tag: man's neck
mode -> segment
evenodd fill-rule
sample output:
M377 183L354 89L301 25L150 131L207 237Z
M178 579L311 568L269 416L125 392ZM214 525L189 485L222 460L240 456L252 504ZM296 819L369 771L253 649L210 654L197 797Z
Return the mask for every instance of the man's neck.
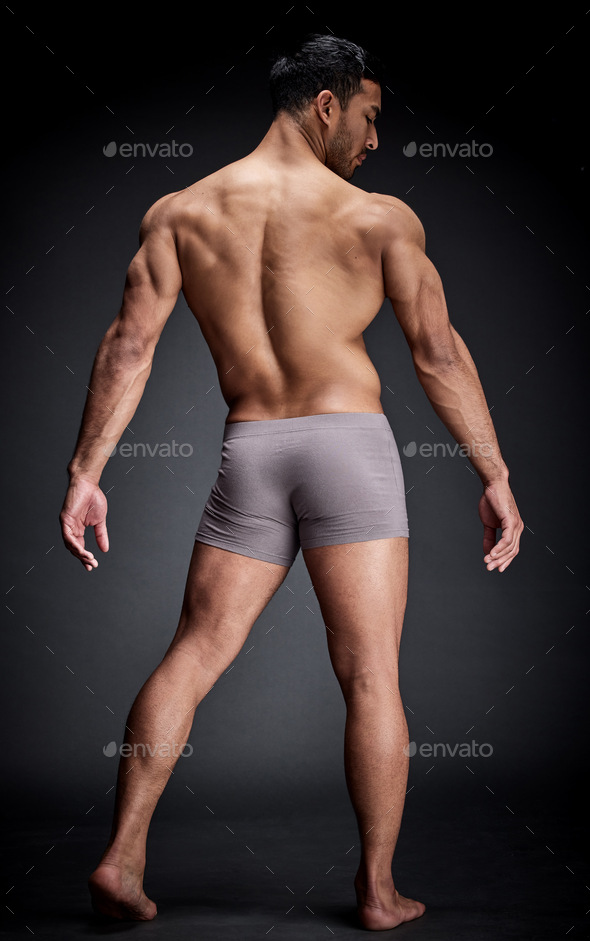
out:
M323 139L308 123L301 124L285 112L280 112L273 121L267 133L255 150L261 156L267 155L289 163L303 163L318 160L324 165L326 161L326 151Z

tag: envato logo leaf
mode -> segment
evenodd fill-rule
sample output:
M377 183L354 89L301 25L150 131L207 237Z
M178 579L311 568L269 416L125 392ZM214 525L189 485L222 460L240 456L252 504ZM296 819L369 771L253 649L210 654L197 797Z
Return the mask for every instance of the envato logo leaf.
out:
M405 156L409 157L413 157L417 152L417 145L415 141L412 141L403 147L403 152Z
M103 148L103 152L106 157L112 157L116 154L117 150L117 146L116 141L112 141Z

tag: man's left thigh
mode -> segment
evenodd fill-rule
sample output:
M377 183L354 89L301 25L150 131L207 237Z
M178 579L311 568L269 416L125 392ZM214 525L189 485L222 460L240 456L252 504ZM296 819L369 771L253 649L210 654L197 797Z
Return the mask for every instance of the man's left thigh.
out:
M256 559L231 551L208 545L197 540L194 545L179 624L171 646L182 646L214 674L219 675L237 656L255 622L286 577L289 567Z

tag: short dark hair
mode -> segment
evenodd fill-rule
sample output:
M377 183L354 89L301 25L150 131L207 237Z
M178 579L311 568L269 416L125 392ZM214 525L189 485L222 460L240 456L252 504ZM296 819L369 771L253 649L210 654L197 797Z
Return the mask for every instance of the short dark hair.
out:
M342 109L346 109L351 98L361 91L361 80L365 78L380 84L384 67L377 58L355 43L332 35L312 34L304 39L295 49L279 54L272 65L269 80L273 113L273 118L281 110L297 117L319 92L325 89L330 90L337 99Z

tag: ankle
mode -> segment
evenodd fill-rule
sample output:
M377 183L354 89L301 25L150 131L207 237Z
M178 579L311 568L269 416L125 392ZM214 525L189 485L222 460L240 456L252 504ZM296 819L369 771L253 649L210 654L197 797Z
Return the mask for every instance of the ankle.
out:
M380 896L385 893L390 894L394 889L394 883L391 871L387 872L382 872L378 870L371 870L360 866L355 878L355 887L361 890L369 896Z
M100 861L100 865L106 864L144 873L146 861L146 856L145 847L135 847L123 844L122 841L110 841L107 846Z

